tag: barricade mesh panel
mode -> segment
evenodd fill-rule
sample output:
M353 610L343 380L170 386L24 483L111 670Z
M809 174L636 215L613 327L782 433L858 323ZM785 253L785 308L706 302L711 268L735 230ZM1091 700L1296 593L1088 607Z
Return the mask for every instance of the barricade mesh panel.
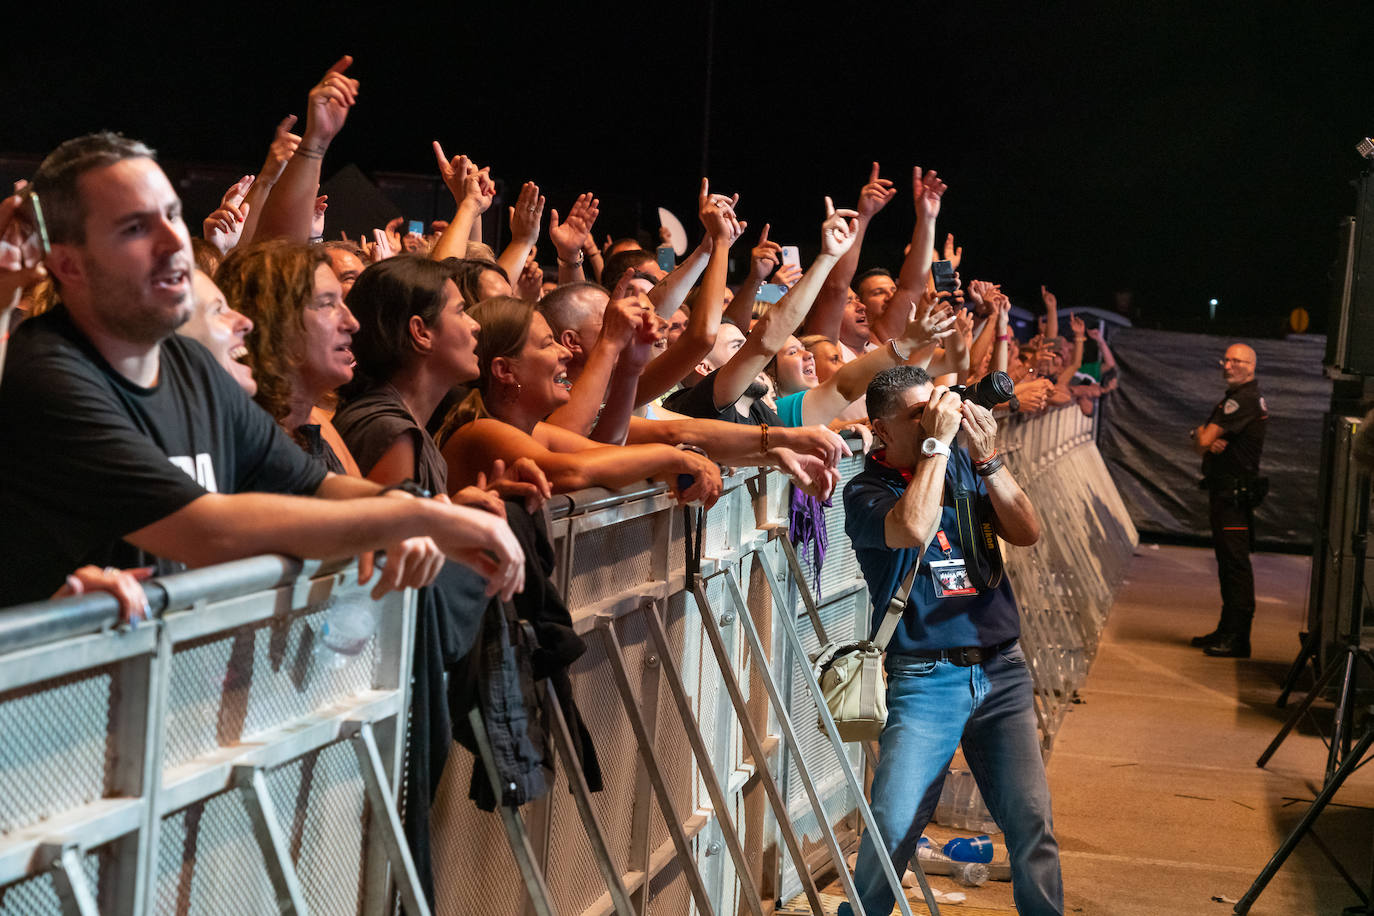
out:
M436 895L436 916L522 916L525 898L524 885L509 846L509 842L498 814L479 811L468 798L469 777L473 770L474 756L459 745L454 743L431 812L431 836Z
M649 892L650 901L647 908L648 916L684 916L698 913L680 863L673 861L657 874L650 883Z
M856 805L828 738L817 726L817 708L799 664L810 664L808 659L795 660L789 673L790 691L788 706L804 759L832 826L853 810ZM791 756L787 754L786 800L799 838L814 842L821 841L822 833ZM831 642L854 638L857 628L856 600L867 608L866 590L821 606L817 609ZM798 600L795 619L800 639L808 656L821 646L803 606ZM783 882L780 896L787 899L799 892L802 887L791 862L788 858L783 864ZM856 773L863 773L862 750L858 744L849 743L844 745L849 760Z
M327 703L372 687L377 659L375 636L357 656L340 656L317 645L326 610L318 606L309 612L286 619L274 618L184 644L175 650L171 667L165 738L165 766L170 768L310 712Z
M594 603L652 578L652 552L655 546L652 515L610 526L578 533L574 541L575 571L569 583L569 608L577 608Z
M655 735L656 756L675 808L682 819L690 818L703 801L698 801L695 762L684 732L678 720L676 707L666 683L660 683L657 716L658 725ZM686 594L681 592L670 597L661 612L668 638L677 658L681 658L688 618ZM650 832L650 849L655 850L671 839L656 802Z
M265 861L240 791L234 790L213 796L170 815L162 820L159 837L156 903L158 916L204 916L276 912L276 898L267 873Z
M114 681L110 668L92 670L0 694L0 836L104 796L108 753L113 753L120 736L108 734Z
M601 823L614 867L622 876L628 868L630 838L634 809L635 783L639 765L635 739L616 687L609 676L596 676L608 664L600 638L588 639L588 651L573 665L572 675L577 705L596 746L604 783L603 791L592 794L592 804ZM557 911L579 914L607 891L561 764L552 791L553 812L547 878ZM643 624L637 613L625 626L617 626L634 687L642 665Z
M365 798L365 787L356 754L348 741L339 742L271 771L267 776L268 789L287 839L311 914L357 914L362 902L363 838L371 813Z
M62 904L51 873L45 872L34 877L5 886L0 888L0 916L63 916ZM82 870L88 886L94 896L99 900L101 868L109 868L113 857L105 847L98 847L82 856Z

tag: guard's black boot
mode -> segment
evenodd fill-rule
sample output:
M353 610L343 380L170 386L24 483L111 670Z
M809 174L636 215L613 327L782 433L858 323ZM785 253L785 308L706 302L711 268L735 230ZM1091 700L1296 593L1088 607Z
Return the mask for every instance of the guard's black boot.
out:
M1227 633L1235 630L1235 611L1223 605L1218 624L1213 631L1203 636L1193 637L1190 642L1193 647L1205 649L1218 643L1223 640Z
M1251 654L1251 648L1247 635L1235 633L1228 633L1221 636L1216 642L1204 648L1204 654L1210 657L1235 658L1249 658Z
M1207 648L1215 644L1226 635L1219 628L1205 635L1192 637L1190 641L1191 646L1197 648Z

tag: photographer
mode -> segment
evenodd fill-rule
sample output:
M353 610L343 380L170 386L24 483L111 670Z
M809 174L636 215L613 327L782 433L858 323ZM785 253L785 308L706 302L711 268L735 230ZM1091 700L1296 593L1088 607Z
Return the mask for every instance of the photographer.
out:
M932 382L924 370L904 365L878 373L866 392L873 429L885 444L845 488L846 528L874 601L873 630L879 627L890 599L915 566L908 604L886 649L888 720L881 737L879 763L872 786L872 809L898 874L906 868L934 808L956 747L963 743L964 756L994 817L1006 832L1016 907L1021 914L1062 914L1062 882L1027 662L1018 644L1019 620L1013 596L1001 573L994 532L1012 545L1029 546L1039 540L1040 528L1035 511L995 450L997 426L989 411ZM888 913L894 902L870 834L864 834L854 876L866 913ZM960 502L975 510L974 537L960 536Z

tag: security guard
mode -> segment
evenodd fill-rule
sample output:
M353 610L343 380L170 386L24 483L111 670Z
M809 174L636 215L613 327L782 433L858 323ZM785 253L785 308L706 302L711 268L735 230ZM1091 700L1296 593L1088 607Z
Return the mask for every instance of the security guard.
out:
M1259 466L1268 411L1255 379L1256 355L1251 347L1237 343L1229 347L1219 363L1228 388L1206 424L1191 431L1194 447L1202 457L1203 488L1209 492L1209 515L1218 567L1223 606L1220 620L1214 632L1192 639L1191 644L1213 657L1249 658L1251 651L1249 637L1255 606L1254 581L1250 555L1253 544L1253 511L1267 492L1267 479L1259 477Z

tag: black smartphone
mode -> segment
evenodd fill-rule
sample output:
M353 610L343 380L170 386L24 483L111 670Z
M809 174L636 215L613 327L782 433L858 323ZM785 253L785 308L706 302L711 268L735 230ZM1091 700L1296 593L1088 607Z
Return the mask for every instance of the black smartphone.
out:
M945 260L936 260L932 262L931 273L936 292L955 292L958 287L958 282L955 276L955 271L951 261Z

